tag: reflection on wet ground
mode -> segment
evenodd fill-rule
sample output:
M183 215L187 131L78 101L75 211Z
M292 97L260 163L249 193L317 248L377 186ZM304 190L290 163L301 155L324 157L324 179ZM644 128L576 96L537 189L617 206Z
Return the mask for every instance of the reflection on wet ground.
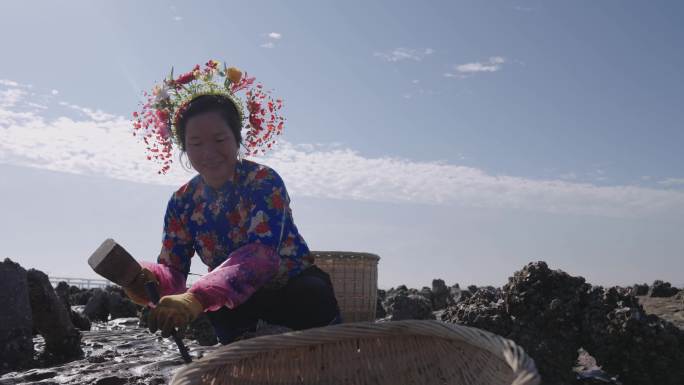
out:
M82 344L84 358L56 365L51 365L18 372L11 372L0 376L0 385L28 384L82 384L105 385L141 384L164 384L169 382L175 371L182 367L184 363L173 340L162 338L159 334L153 335L143 328L139 327L137 318L121 318L106 323L93 324L92 330L83 332ZM194 360L216 348L198 345L194 340L184 340ZM44 342L41 336L34 337L35 350L40 353L44 348Z

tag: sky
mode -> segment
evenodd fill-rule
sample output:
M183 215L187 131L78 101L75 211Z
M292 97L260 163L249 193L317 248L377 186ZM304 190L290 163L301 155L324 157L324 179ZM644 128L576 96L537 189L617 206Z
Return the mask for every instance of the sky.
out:
M177 74L212 58L243 69L284 99L285 131L274 152L254 159L272 167L283 177L291 197L295 221L311 249L360 251L379 254L379 286L430 286L433 277L452 283L501 285L528 262L539 260L600 285L628 284L663 279L684 285L684 96L683 3L676 1L579 0L573 1L263 1L241 2L207 1L26 1L0 2L0 213L0 255L55 276L95 277L85 260L105 238L114 238L139 259L154 260L159 251L164 210L170 194L195 174L175 165L168 175L156 175L157 166L145 159L144 147L132 134L131 117L145 92L175 69ZM206 270L197 257L191 271L200 274Z

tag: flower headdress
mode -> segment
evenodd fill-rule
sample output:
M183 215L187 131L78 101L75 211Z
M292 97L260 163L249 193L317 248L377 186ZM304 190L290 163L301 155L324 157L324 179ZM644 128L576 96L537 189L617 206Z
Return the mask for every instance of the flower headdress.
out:
M249 77L234 66L219 68L219 62L210 59L203 68L197 65L191 71L174 78L172 68L170 76L160 84L155 85L151 93L145 92L146 102L142 104L141 110L133 113L133 135L142 135L148 151L147 159L159 162L162 166L158 173L166 173L170 168L173 143L183 150L182 142L178 128L178 122L194 98L204 95L221 95L233 103L247 132L244 138L245 155L251 156L266 152L275 142L275 135L281 135L285 119L278 113L282 106L282 99L272 99L270 91L264 90L263 84L255 83L255 77ZM245 105L249 115L245 117ZM237 93L244 93L242 99Z

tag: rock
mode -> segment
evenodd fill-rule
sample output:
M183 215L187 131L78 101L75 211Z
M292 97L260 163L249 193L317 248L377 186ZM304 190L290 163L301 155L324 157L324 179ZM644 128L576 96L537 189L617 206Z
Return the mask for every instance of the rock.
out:
M70 294L69 298L72 305L76 305L85 306L88 302L92 296L94 291L99 289L80 289L74 286L72 286L70 290Z
M676 295L679 291L679 289L672 287L669 282L664 282L660 280L656 280L652 285L649 291L648 295L651 297L670 297Z
M605 289L588 284L582 277L573 277L559 270L550 270L544 261L529 264L513 275L500 291L482 287L470 298L448 309L442 316L443 320L481 328L514 340L533 358L545 383L552 384L575 384L575 376L571 371L577 356L578 348L583 347L595 357L606 372L619 375L620 380L627 384L680 384L684 374L684 333L673 325L654 316L646 316L631 291L618 288Z
M82 356L81 344L81 333L73 326L69 313L57 296L50 283L48 276L39 270L32 269L27 272L27 280L32 311L33 325L45 339L46 347L46 352L61 359L72 359Z
M432 308L435 310L441 310L446 308L451 293L450 290L442 279L436 279L432 281Z
M138 312L141 307L137 305L133 302L124 294L123 290L117 287L108 287L106 291L108 295L107 302L107 308L110 315L110 319L136 317L138 316Z
M642 296L647 295L649 291L649 287L648 284L644 283L645 284L635 284L632 288L632 294L638 296Z
M74 286L70 286L65 282L63 281L58 283L57 287L55 288L55 292L57 296L60 300L69 314L73 325L78 329L83 331L87 331L91 329L91 323L89 319L82 314L73 310L71 302L71 294L73 290Z
M477 292L478 288L476 285L471 285L467 287L468 291L472 294L475 294Z
M456 284L450 288L450 292L447 298L447 307L455 305L471 297L473 295L467 290L463 290L458 286L460 285Z
M62 281L58 283L58 284L54 289L57 296L67 310L70 310L71 306L69 297L70 293L69 294L70 289L69 285L64 281Z
M418 294L428 300L432 305L432 297L433 297L431 289L428 287L423 287L418 293Z
M379 298L378 297L376 304L376 314L375 318L378 319L386 317L386 312L382 304L382 300Z
M94 321L106 322L109 317L109 297L106 292L101 289L93 289L92 295L88 301L84 310L84 314L89 320Z
M611 288L604 293L602 304L604 308L600 311L594 311L584 321L585 340L592 345L589 349L604 369L611 373L618 373L620 380L627 384L666 384L670 385L681 384L684 377L684 332L665 320L645 313L634 297L626 297Z
M87 331L91 330L92 325L90 320L84 315L80 312L72 310L70 310L70 314L72 323L76 328L82 331Z
M433 319L435 318L432 312L431 304L429 300L422 296L413 294L405 295L407 294L400 293L394 297L387 311L391 315L390 319L393 321L411 319Z
M197 341L200 346L212 346L217 344L218 340L211 322L205 313L202 313L198 318L191 323L185 333L185 338L193 339Z
M15 370L27 366L33 357L34 349L32 337L32 315L28 292L27 272L20 265L7 258L0 265L0 308L2 312L0 316L0 372Z
M384 301L386 297L386 291L381 289L378 289L377 292L377 297L380 301Z

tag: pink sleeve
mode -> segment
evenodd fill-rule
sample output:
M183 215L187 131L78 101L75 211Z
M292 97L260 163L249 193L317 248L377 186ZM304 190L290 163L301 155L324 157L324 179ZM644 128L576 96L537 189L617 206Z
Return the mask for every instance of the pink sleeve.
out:
M274 248L258 243L250 243L236 250L219 266L195 282L189 290L203 306L205 310L213 311L225 306L232 309L245 302L253 293L272 279L278 271L280 263L280 258Z
M183 273L168 266L156 263L144 261L139 261L142 267L147 269L153 272L159 282L159 293L160 297L167 295L184 293L186 290L186 279Z

